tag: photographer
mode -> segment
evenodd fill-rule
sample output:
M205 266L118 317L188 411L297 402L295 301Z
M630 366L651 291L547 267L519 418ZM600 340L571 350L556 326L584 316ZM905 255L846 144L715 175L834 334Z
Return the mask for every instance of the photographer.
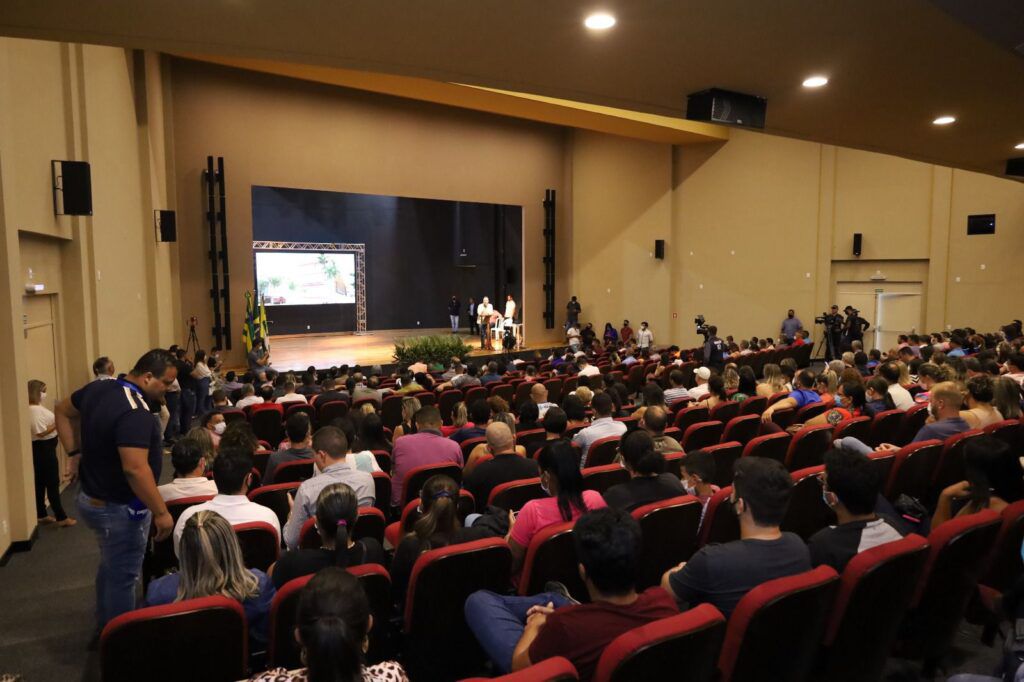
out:
M704 366L715 369L720 373L724 367L724 361L726 350L725 342L717 336L717 327L713 325L709 325L706 329L705 340L703 350Z
M844 348L852 348L853 341L863 341L864 332L871 326L864 318L859 317L859 310L848 305L843 309L847 316L843 326L844 340Z
M843 328L843 322L842 317L839 313L837 305L832 305L829 312L815 318L815 323L823 325L824 329L825 351L825 360L828 361L839 359L841 355L841 347Z

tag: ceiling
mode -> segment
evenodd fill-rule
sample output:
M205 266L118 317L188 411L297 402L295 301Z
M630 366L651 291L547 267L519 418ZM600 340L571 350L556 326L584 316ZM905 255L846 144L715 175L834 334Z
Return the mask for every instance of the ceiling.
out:
M1014 26L1016 0L998 0L1003 14L972 15L953 11L949 0L859 0L850 3L815 0L440 0L303 0L297 3L270 0L4 0L0 6L0 34L343 68L488 87L668 116L683 116L686 94L713 86L768 97L768 132L881 152L1001 175L1008 157L1024 155L1013 146L1024 141L1024 60L1012 48L1024 41L1024 25ZM582 27L584 16L597 8L615 13L619 24L600 36ZM830 76L830 85L814 92L801 87L802 78L818 72ZM959 118L952 126L934 127L931 120L945 113Z

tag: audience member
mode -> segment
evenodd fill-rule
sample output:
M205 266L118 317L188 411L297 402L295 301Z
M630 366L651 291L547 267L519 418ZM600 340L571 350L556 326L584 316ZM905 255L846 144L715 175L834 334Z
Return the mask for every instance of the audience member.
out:
M671 407L677 402L689 400L689 391L684 385L685 381L682 371L674 368L669 374L669 380L671 387L664 391L664 399L667 405Z
M774 412L785 409L798 409L807 405L820 402L820 397L813 389L815 381L815 375L811 370L805 369L796 374L796 384L788 396L767 407L762 415L762 422L771 422Z
M763 382L757 385L756 394L762 397L768 397L788 390L786 379L781 370L780 366L774 363L766 363L762 370L764 379Z
M899 364L895 362L887 362L881 364L878 369L878 375L884 379L888 385L887 393L891 397L894 409L907 410L914 406L915 402L910 393L900 383L900 371Z
M392 450L392 445L387 438L381 418L375 411L363 416L358 425L359 434L353 449L359 451L384 451L390 454Z
M253 385L247 382L241 389L241 393L242 397L237 401L236 406L239 410L252 405L264 403L264 398L255 394L255 389Z
M742 402L757 395L757 381L752 367L745 365L738 368L737 372L739 378L736 392L730 396L731 400L738 402Z
M477 503L477 507L482 510L488 502L491 491L497 486L506 482L532 478L538 475L537 462L527 458L516 452L515 439L509 427L504 422L492 422L486 429L487 449L492 458L477 465L465 475L464 486L473 496Z
M394 428L393 435L393 442L404 435L413 434L417 432L414 416L422 407L420 400L413 396L405 395L401 400L401 423Z
M879 413L896 408L888 391L888 383L883 377L875 376L868 380L865 385L866 400L864 410L864 414L872 418Z
M286 440L282 442L281 447L270 455L263 478L263 484L274 484L274 472L279 465L292 461L311 460L313 455L311 423L308 414L301 412L297 412L290 415L285 424Z
M694 370L696 384L693 388L689 389L688 394L691 401L700 401L706 398L709 392L708 381L711 376L711 370L706 367L699 367Z
M1024 471L1019 458L1004 441L988 435L983 435L970 439L964 446L964 464L966 480L946 487L940 494L931 525L933 530L950 519L979 512L986 509L999 513L1009 505L1024 498Z
M332 420L331 426L335 426L343 432L347 446L346 453L346 463L353 468L371 474L382 471L375 455L369 450L352 448L353 443L358 445L355 422L350 418L346 416Z
M202 428L208 431L215 450L219 447L221 437L225 431L227 426L224 415L219 412L206 412L200 418L199 423Z
M546 411L542 421L542 426L545 431L546 440L559 440L564 438L568 423L568 419L565 411L561 407L553 406Z
M1022 415L1021 404L1021 392L1020 385L1007 375L993 379L993 405L1005 419L1021 419Z
M93 377L93 381L110 380L116 379L116 370L113 363L109 357L105 356L101 356L95 360L92 366Z
M530 391L530 397L531 401L537 404L540 418L543 419L549 409L556 405L548 401L548 388L542 383L538 382L533 385Z
M668 425L669 413L663 407L655 406L647 409L639 423L640 429L647 432L652 439L655 451L662 454L681 452L683 451L681 444L674 438L664 433Z
M620 449L623 465L630 475L630 481L610 487L603 496L608 506L629 511L649 503L687 494L679 478L665 472L666 464L663 454L656 449L652 438L645 430L637 430L623 437Z
M41 404L46 396L46 384L39 380L29 380L28 387L30 429L37 522L43 524L56 522L59 527L68 527L77 524L76 520L68 516L63 509L60 493L60 473L56 451L58 443L56 420L54 413ZM46 501L48 497L54 512L53 517L47 514Z
M593 399L592 404L595 414L593 422L574 436L572 442L580 447L582 453L580 468L585 467L590 446L599 439L614 436L621 436L627 431L627 427L623 422L615 421L612 416L613 402L608 394L602 393Z
M697 405L710 409L729 400L723 376L716 374L712 374L705 386L707 390L704 399L700 400Z
M477 399L468 405L470 421L464 427L450 436L451 440L458 444L470 439L483 437L485 434L485 429L490 419L490 408L485 400L481 399Z
M701 525L709 502L712 496L721 489L711 481L715 479L716 467L714 454L703 449L688 452L680 466L681 480L687 494L697 497L702 502Z
M498 371L498 363L495 361L490 361L487 365L487 373L483 375L480 379L481 384L485 386L491 383L502 381L502 376Z
M1003 415L992 404L994 398L992 377L986 374L980 374L969 379L966 383L967 392L966 401L968 409L960 411L960 415L967 423L971 429L983 429L1004 419Z
M216 495L218 491L215 482L205 477L206 463L202 447L197 441L187 438L182 438L173 447L171 453L171 461L174 473L174 477L172 481L158 487L158 492L165 501L201 496Z
M876 514L875 509L878 492L878 475L876 466L863 454L834 449L824 455L825 469L822 475L823 501L836 513L837 525L821 529L810 538L808 546L813 567L825 564L842 573L850 559L861 552L879 545L898 540L903 536L894 524Z
M391 505L398 507L405 498L405 482L409 472L418 467L430 464L453 463L461 467L464 463L461 449L455 439L446 439L440 433L441 421L440 411L434 406L427 406L420 409L415 415L416 433L396 441L392 450L393 464ZM475 417L476 411L477 401L470 407ZM488 421L484 416L483 424Z
M572 662L583 680L592 679L599 658L612 640L626 631L678 613L678 608L658 586L638 594L636 584L639 571L641 536L639 524L623 510L604 509L584 514L575 525L573 539L581 574L591 603L579 604L560 592L550 592L527 597L507 596L488 591L476 591L465 601L466 622L499 672L519 671L552 656L564 656Z
M308 402L306 396L296 393L296 386L294 381L288 380L284 382L284 394L276 398L275 402L279 404L298 403L304 404Z
M531 400L525 400L519 408L518 419L518 430L521 431L535 430L541 428L539 421L540 417L538 405Z
M758 457L748 457L735 461L733 490L730 500L739 519L741 539L723 544L706 545L680 566L665 572L661 585L681 603L692 607L702 603L711 603L728 617L744 594L766 581L807 571L811 567L808 549L798 535L778 529L790 500L793 483L789 472L776 460Z

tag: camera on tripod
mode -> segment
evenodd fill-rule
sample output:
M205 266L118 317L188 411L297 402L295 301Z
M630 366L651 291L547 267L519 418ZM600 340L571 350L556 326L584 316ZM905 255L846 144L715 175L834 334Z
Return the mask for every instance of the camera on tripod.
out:
M709 334L709 329L704 316L703 315L699 315L694 318L694 323L696 326L696 333L703 335L706 339Z
M822 313L821 315L814 318L814 323L824 325L829 328L835 327L841 324L842 318L840 315L836 314Z

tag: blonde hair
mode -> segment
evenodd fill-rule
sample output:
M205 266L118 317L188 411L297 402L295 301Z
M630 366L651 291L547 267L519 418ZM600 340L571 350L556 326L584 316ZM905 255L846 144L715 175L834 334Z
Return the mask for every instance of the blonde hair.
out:
M838 376L831 370L824 370L817 378L817 383L819 384L824 383L826 387L827 392L832 395L835 395L838 387Z
M376 410L375 404L372 402L368 402L363 404L360 408L360 412L364 415L375 414Z
M202 427L194 427L187 432L185 437L196 441L200 446L203 453L203 456L207 463L207 468L211 467L216 455L214 445L210 431Z
M41 401L41 397L42 389L46 386L45 382L38 380L30 380L28 383L28 395L30 404L39 404Z
M737 369L733 366L727 366L724 370L722 376L724 383L725 389L736 389L739 385L739 375Z
M786 380L778 364L773 363L769 363L764 365L763 369L764 383L770 386L773 392L780 392L785 390Z
M592 390L589 387L583 386L577 388L575 392L576 397L580 399L585 406L589 406L593 398L594 394Z
M412 423L414 416L421 408L421 404L418 398L406 396L408 397L403 397L401 404L401 414L403 423Z
M468 414L467 407L464 401L459 401L454 407L452 413L452 422L454 427L463 427L468 421Z
M179 544L180 566L179 572L180 578L176 601L218 595L234 599L241 602L259 594L259 581L243 564L242 553L237 537L228 521L214 511L202 510L191 516L185 523Z
M898 362L897 364L899 371L899 378L898 383L902 386L907 386L913 383L910 376L909 366L903 362Z

